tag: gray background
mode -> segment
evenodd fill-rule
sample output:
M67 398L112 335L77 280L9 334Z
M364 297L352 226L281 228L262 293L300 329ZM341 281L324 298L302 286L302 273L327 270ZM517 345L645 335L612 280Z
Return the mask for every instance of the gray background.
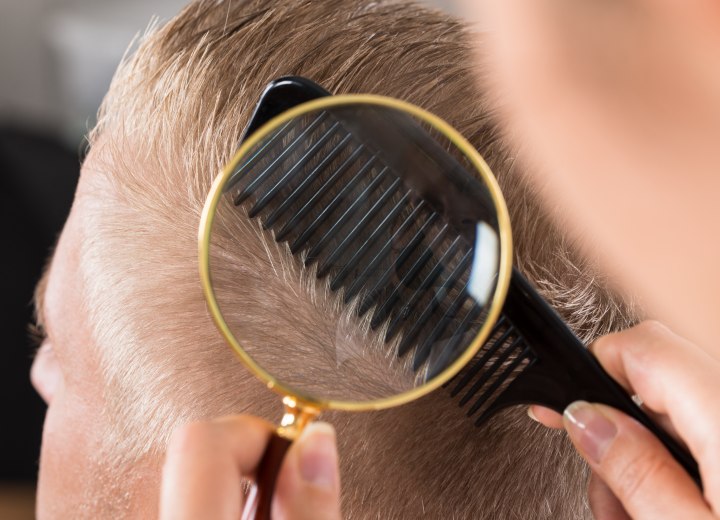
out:
M0 122L20 123L24 126L47 128L62 135L68 143L76 142L91 124L100 99L106 90L115 67L134 35L145 29L153 15L167 20L185 4L185 0L0 0ZM426 0L426 3L445 8L450 4L450 0Z

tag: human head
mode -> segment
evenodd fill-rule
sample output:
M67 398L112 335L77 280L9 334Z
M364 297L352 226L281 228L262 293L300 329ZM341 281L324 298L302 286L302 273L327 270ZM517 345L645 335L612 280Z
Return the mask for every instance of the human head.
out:
M162 454L172 428L190 420L246 411L274 419L280 411L276 399L240 365L209 320L197 275L196 233L201 209L213 178L234 151L262 89L271 80L288 74L309 77L333 92L371 92L408 100L443 117L475 144L498 176L512 213L518 264L537 284L586 340L624 324L629 314L573 255L571 246L541 215L530 192L513 171L513 155L494 129L492 111L474 85L468 39L461 25L438 13L403 3L341 0L258 2L195 1L166 26L151 32L121 66L104 103L68 222L58 245L44 295L50 339L63 372L48 413L44 435L39 496L39 516L148 516L154 511ZM338 430L344 484L343 507L347 517L479 517L575 517L585 510L582 490L586 471L559 434L539 430L518 410L506 412L479 430L442 390L408 406L370 414L327 414ZM260 305L269 298L280 300L289 312L274 317L267 334L298 335L297 313L320 330L328 328L327 295L319 285L296 292L288 288L309 283L301 269L281 283L271 276L272 262L292 263L289 253L248 224L245 255L238 268L238 297Z
M720 242L707 238L716 236L720 213L715 197L720 189L718 137L720 133L720 68L714 65L720 49L720 15L714 2L647 2L643 0L559 3L550 1L465 2L466 17L477 21L482 37L478 47L487 73L483 81L503 109L503 126L509 139L522 144L522 158L538 186L544 187L546 203L562 214L567 225L621 288L641 299L647 312L714 355L720 354L717 344L720 327L718 308Z

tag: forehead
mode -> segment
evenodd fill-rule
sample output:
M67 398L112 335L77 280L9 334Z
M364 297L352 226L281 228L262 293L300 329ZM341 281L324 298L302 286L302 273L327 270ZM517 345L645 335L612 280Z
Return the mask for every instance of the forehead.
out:
M39 292L44 290L44 294L39 300L46 324L52 336L60 335L64 341L67 335L72 333L73 327L64 326L70 317L75 316L82 307L82 281L78 271L80 260L79 245L82 241L83 233L80 216L82 212L80 200L76 197L72 208L56 246L48 271L38 287Z
M78 333L85 333L87 328L82 323L86 308L85 288L86 280L83 274L83 248L92 235L93 220L88 212L91 206L103 203L99 197L100 191L95 187L100 177L94 169L94 160L91 153L83 167L72 207L46 271L39 283L37 289L38 312L52 334L64 336L58 339L69 340ZM65 326L72 321L73 327ZM77 322L72 318L79 318Z

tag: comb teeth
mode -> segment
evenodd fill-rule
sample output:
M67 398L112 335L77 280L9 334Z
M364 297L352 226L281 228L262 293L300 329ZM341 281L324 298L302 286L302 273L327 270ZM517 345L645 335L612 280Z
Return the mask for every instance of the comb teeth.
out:
M313 169L311 173L306 176L293 192L289 194L265 220L264 225L265 229L270 229L275 223L288 209L292 205L297 202L298 199L319 175L328 168L350 141L350 136L346 135L327 155L318 166ZM352 163L361 151L361 149L353 151L346 163ZM341 167L337 172L338 176L343 171Z
M438 261L435 266L423 280L420 285L410 297L407 302L397 314L390 323L387 330L385 340L386 342L393 338L399 329L400 324L407 319L423 295L443 274L445 262L455 254L460 239L457 237Z
M372 193L379 187L388 169L384 168L367 186L360 195L355 202L351 204L319 239L314 244L309 250L305 263L306 267L315 261L328 243L337 233L341 229L351 222L351 218L356 215ZM397 178L387 190L379 190L384 193L372 206L354 229L346 235L346 239L356 236L363 228L363 223L367 223L388 198L393 194L401 182ZM342 243L335 248L334 252L336 257L343 251ZM347 243L348 239L343 241Z
M398 175L372 148L332 115L323 113L309 120L287 124L266 141L234 172L230 195L235 205L245 205L250 218L260 218L265 229L273 229L276 242L287 242L293 255L302 253L305 266L315 264L318 278L328 278L331 291L342 291L345 304L355 300L359 317L371 312L370 327L382 330L386 344L399 336L396 354L401 357L414 349L410 364L416 373L432 378L448 366L466 347L481 325L484 311L467 292L473 247L444 217Z
M506 316L500 317L480 352L474 359L449 385L453 385L450 393L452 397L460 396L459 406L463 407L471 403L466 413L469 418L479 413L475 423L479 427L490 415L489 409L493 402L511 382L516 379L523 370L536 360L536 356L523 337Z
M277 171L278 165L280 164L302 145L305 139L309 137L315 129L319 127L327 115L323 114L309 125L288 145L283 150L269 165L265 167L264 171L253 180L235 197L234 202L236 206L242 203L255 192L257 188L269 178L274 171ZM242 171L250 168L263 157L262 152L272 145L278 145L280 140L276 134L270 142L253 155L249 161L242 165L236 175L239 175ZM287 131L287 126L282 129Z
M433 250L440 244L448 229L447 223L439 230L437 234L427 246L408 271L403 276L392 288L382 304L377 306L371 321L371 328L375 329L386 319L396 303L399 299L403 288L408 286L417 275L428 263L433 257Z
M430 231L434 223L438 220L438 215L433 212L430 216L415 233L410 240L400 252L394 262L390 264L387 268L371 287L366 287L367 292L359 307L358 314L361 316L371 308L375 304L381 305L380 297L384 295L387 285L399 269L403 267L406 263L419 249L422 251L416 263L424 265L433 254L429 247L421 248L422 241ZM407 274L410 274L417 267L414 263L410 270ZM352 286L349 292L353 292Z
M290 182L300 172L325 144L330 141L340 124L335 122L321 137L281 178L275 181L275 185L271 188L261 197L255 203L248 213L249 217L253 218L258 215L277 194L287 182ZM332 149L330 156L336 151ZM266 169L271 170L272 165ZM344 140L337 146L341 146Z
M385 207L388 200L394 194L396 189L400 186L400 182L397 178L391 186L375 204L370 209L367 213L347 235L324 260L318 267L317 276L321 278L325 277L337 261L340 256L350 244L365 228L368 222L377 214L379 210ZM390 212L390 215L395 215L408 200L409 192L406 192ZM350 260L346 266L353 267L355 258L359 258L356 253ZM384 230L384 220L379 227L373 233L374 236L379 231ZM363 255L362 246L358 251L359 255ZM363 245L369 244L370 237ZM332 280L335 284L337 277ZM337 291L337 287L333 289Z
M371 234L333 278L330 287L332 291L336 291L340 288L350 272L356 268L358 264L372 249L373 245L377 244L381 235L392 225L394 221L406 206L409 192L404 197L397 202L389 214ZM420 205L416 206L404 221L409 225L422 207L422 200Z
M316 203L326 195L333 186L352 165L358 158L363 151L363 148L358 148L342 163L322 185L286 223L278 232L276 236L276 241L282 241L297 227L304 217L312 211ZM295 199L299 199L300 194L296 194L299 188L290 196L295 195ZM357 175L352 181L360 181ZM271 225L268 221L267 226L268 230ZM276 212L282 208L281 205ZM352 188L348 186L348 190Z
M441 310L443 301L449 292L452 290L456 283L468 266L471 258L471 253L469 250L456 267L447 278L444 279L433 297L429 301L424 308L419 318L407 328L398 349L400 355L405 354L411 347L414 340L423 328L423 324L427 323L436 311Z
M303 247L315 232L323 223L328 221L333 214L335 209L339 207L343 201L351 195L354 189L360 182L366 176L370 173L374 160L370 159L351 179L337 194L321 212L300 234L292 243L290 247L292 253L297 254ZM372 182L373 188L378 185L378 181L376 177ZM301 212L306 211L304 207ZM367 188L364 194L368 193Z

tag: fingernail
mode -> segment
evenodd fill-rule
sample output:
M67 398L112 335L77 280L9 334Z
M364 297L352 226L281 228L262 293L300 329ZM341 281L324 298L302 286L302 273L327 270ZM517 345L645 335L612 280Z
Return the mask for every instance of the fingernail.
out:
M335 432L332 426L326 423L316 422L307 426L298 440L300 450L299 459L300 472L303 479L310 484L331 489L336 486L338 461L337 451L335 443Z
M599 463L617 434L617 428L595 405L582 401L576 401L568 406L564 412L568 432L580 449L592 462Z
M539 422L533 411L532 405L527 408L527 414L529 417L531 419L536 422Z

